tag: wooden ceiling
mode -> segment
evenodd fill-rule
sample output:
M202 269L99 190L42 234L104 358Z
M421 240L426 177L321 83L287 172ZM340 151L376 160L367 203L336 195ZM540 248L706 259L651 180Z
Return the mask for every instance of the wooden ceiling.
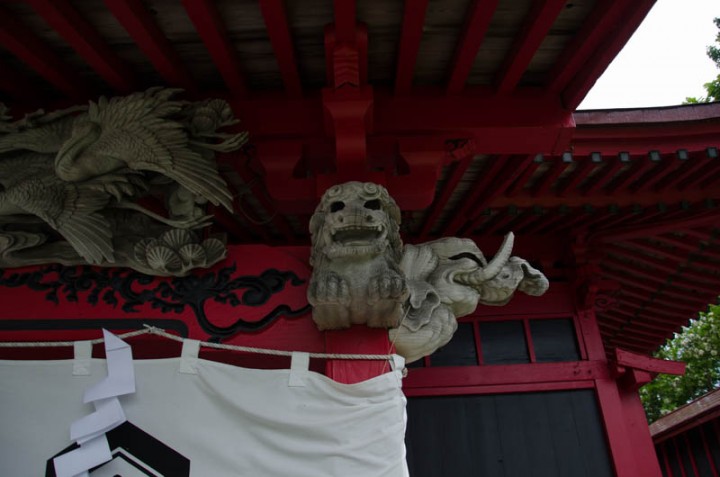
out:
M601 330L607 346L649 353L717 296L720 289L720 215L715 202L720 199L720 105L575 113L577 106L630 37L655 2L650 0L205 0L1 0L0 7L0 98L17 113L85 101L101 94L115 95L160 84L185 88L188 98L219 96L229 99L252 141L241 153L222 156L221 169L236 194L234 215L216 209L217 229L235 243L308 244L307 222L318 197L329 184L349 179L377 181L387 186L403 208L403 237L409 243L449 235L473 237L489 254L508 230L518 234L517 254L534 260L554 280L571 280L573 265L581 262L596 271Z

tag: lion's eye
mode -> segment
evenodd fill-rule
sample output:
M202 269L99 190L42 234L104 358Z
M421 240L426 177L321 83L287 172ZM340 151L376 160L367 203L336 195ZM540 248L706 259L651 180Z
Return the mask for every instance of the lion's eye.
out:
M331 212L336 212L341 210L344 209L345 205L344 202L338 201L331 203L330 208Z
M379 210L381 207L381 203L379 199L374 199L365 202L364 207L371 210Z

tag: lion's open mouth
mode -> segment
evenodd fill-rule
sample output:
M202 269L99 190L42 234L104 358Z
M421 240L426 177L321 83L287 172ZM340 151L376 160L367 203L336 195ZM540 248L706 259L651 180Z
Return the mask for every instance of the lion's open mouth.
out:
M382 237L383 231L381 226L370 227L358 226L351 226L335 230L333 233L333 242L348 246L365 246L373 243Z

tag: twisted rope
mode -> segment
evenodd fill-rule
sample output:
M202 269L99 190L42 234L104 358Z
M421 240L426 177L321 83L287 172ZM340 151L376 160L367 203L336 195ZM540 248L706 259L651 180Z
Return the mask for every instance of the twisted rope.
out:
M275 356L292 357L293 351L267 349L252 347L232 345L200 341L199 343L201 347L224 350ZM392 359L392 354L362 354L308 353L311 358L346 360L369 360L386 361ZM74 346L75 341L60 341L56 342L0 342L0 348L33 348L56 347L69 347ZM148 325L144 325L144 329L117 335L121 339L130 338L145 334L151 334L182 343L185 339L181 337L171 334L160 328ZM99 344L104 342L104 339L101 338L88 341L93 344Z

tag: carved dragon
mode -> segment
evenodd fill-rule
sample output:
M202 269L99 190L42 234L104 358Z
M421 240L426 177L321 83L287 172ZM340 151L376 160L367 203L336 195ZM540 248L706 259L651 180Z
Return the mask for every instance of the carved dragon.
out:
M387 328L398 352L411 362L429 354L449 342L457 328L457 318L473 313L478 304L500 306L506 304L517 290L536 296L543 294L549 286L547 278L523 259L511 256L514 239L513 233L508 234L496 255L488 262L476 244L470 239L446 238L418 245L403 245L399 234L400 210L385 189L377 184L350 182L334 186L325 193L310 222L312 238L311 264L314 268L308 291L308 299L313 308L313 318L320 329L340 329L355 324Z

